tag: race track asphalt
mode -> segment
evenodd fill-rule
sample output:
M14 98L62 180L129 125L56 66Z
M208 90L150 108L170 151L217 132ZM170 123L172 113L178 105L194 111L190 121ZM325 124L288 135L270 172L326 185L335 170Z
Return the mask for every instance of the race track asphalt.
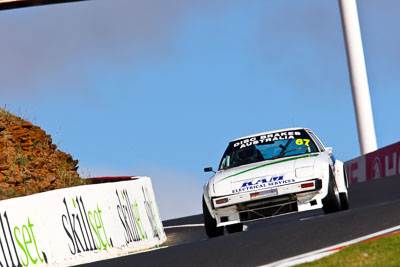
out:
M350 205L350 210L326 215L320 210L289 215L247 223L247 231L226 235L208 240L202 227L197 226L189 227L167 228L171 226L202 223L202 215L197 215L163 222L169 240L165 248L87 264L84 266L208 266L257 266L333 245L395 226L400 225L400 175L352 185L349 187Z

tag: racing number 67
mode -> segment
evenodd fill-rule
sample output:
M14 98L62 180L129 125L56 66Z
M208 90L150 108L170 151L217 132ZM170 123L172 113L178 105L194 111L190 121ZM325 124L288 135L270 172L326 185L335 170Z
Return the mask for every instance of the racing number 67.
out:
M310 139L296 139L296 142L294 142L298 145L301 145L306 144L304 145L309 146Z

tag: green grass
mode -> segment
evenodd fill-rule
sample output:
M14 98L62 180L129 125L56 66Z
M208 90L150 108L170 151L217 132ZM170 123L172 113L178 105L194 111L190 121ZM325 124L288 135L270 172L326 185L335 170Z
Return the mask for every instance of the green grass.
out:
M356 244L343 249L339 252L329 256L313 262L297 265L303 267L336 266L375 266L400 266L400 235L392 235L368 242Z

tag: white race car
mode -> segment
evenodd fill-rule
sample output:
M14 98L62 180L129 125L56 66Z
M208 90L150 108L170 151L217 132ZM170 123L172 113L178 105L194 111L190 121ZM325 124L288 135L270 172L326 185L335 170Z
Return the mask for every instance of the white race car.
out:
M325 147L312 131L306 128L290 128L251 135L234 140L230 142L222 158L217 173L210 167L203 170L207 172L215 173L204 186L203 205L203 213L206 233L210 237L222 235L225 227L229 233L242 231L244 222L269 217L291 213L323 208L325 213L329 213L349 209L348 192L348 182L343 163L333 156L331 147Z

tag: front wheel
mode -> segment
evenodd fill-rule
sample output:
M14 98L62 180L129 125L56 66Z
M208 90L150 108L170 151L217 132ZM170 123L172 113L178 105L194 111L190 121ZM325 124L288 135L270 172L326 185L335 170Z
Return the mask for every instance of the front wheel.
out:
M336 212L341 210L340 196L332 170L330 168L329 175L328 195L322 200L323 205L323 209L325 213L326 214Z
M204 196L202 200L203 214L205 229L206 233L209 238L211 238L223 235L224 228L222 227L218 227L216 226L217 224L216 220L212 217L205 202L204 198Z

